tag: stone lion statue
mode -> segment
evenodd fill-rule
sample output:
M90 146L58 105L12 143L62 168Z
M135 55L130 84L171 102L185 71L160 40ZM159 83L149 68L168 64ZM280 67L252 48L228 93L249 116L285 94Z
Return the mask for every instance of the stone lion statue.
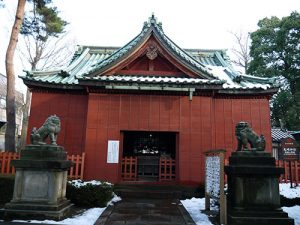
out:
M240 151L245 150L245 151L249 150L248 147L248 143L249 143L252 150L260 151L264 151L265 149L265 139L263 135L258 136L252 129L248 123L243 121L241 121L236 125L235 130L236 138L237 136L238 146L237 151Z
M57 140L57 136L61 129L61 125L59 117L56 116L56 115L52 115L48 117L43 125L38 129L35 126L33 129L31 133L31 143L34 144L42 145L46 144L45 140L49 137L51 146L52 145L57 145L56 140Z

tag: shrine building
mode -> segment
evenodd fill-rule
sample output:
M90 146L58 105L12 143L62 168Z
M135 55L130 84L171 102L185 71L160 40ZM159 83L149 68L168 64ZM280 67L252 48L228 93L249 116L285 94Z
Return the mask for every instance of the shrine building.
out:
M240 74L233 69L224 50L182 49L165 34L161 25L153 15L144 25L141 32L125 46L119 48L113 47L79 46L70 63L62 68L46 71L31 71L21 78L33 93L29 123L29 135L32 128L41 126L49 115L55 114L60 117L62 129L58 137L58 144L64 147L68 154L80 154L84 152L86 156L84 178L105 180L113 183L130 182L171 182L179 184L197 185L204 182L204 152L213 149L225 149L228 155L236 149L235 125L240 121L247 121L257 133L265 135L267 151L271 151L271 132L269 99L278 89L269 79Z

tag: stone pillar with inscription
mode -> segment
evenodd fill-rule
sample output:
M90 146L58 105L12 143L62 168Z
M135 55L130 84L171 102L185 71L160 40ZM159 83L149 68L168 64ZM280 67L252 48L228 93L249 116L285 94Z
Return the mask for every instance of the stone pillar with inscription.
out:
M266 225L270 224L279 225L294 225L294 220L288 217L287 213L283 212L280 205L279 182L279 177L284 171L284 169L276 167L275 158L271 157L271 154L264 151L264 138L261 136L257 136L254 131L250 128L248 124L244 122L240 122L236 128L236 133L238 141L238 148L236 152L233 152L229 158L229 165L225 167L225 173L227 174L228 188L227 201L228 205L227 212L227 221L229 225ZM248 143L250 144L250 148L247 147Z
M72 166L72 162L67 160L67 155L63 148L63 147L56 145L56 136L60 129L60 119L56 116L50 116L42 127L38 129L34 129L31 135L31 140L32 144L27 146L21 151L19 160L14 160L12 163L16 170L14 190L13 199L5 205L4 213L4 217L6 220L15 219L49 219L60 220L69 214L72 204L66 198L67 173L68 169ZM48 145L45 141L49 136L51 143Z

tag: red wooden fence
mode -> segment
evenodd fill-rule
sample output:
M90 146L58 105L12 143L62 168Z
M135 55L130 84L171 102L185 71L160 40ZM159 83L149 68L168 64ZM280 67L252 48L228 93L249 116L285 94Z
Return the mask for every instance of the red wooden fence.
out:
M74 166L70 168L70 170L68 172L68 178L73 179L79 179L83 180L84 168L85 157L85 153L82 153L82 155L69 155L68 154L67 159L72 161L74 162Z
M122 168L121 175L123 180L126 181L136 181L137 179L137 157L125 157L123 158L122 159Z
M137 181L138 179L137 173L138 161L137 157L125 157L123 158L122 159L122 163L121 176L124 182L125 181ZM160 158L159 167L159 181L171 181L175 180L176 176L175 170L176 166L176 163L174 159L162 157Z
M175 180L176 176L175 170L176 166L175 160L168 158L164 158L160 158L159 177L159 181L166 181ZM133 181L137 180L137 157L124 157L122 160L122 176L123 180L129 181ZM85 153L82 153L82 155L68 155L68 160L74 161L74 165L69 171L67 176L71 179L83 179L84 169ZM6 152L0 152L0 174L8 175L9 174L15 174L15 168L11 164L11 160L18 159L19 155L18 153ZM280 176L280 183L286 183L290 182L289 166L288 162L282 161L276 161L276 165L285 169L285 174ZM292 161L292 180L296 185L300 185L300 161ZM229 162L226 158L225 165Z
M286 183L290 182L291 178L292 177L292 182L296 184L298 186L300 183L300 161L291 161L291 171L292 176L291 175L290 177L289 168L289 162L280 160L278 160L277 162L276 160L276 165L285 169L285 174L281 175L280 178L280 182L282 183Z
M159 173L159 181L170 181L175 180L176 176L175 170L176 166L176 161L174 159L162 157L160 158Z
M73 179L83 179L84 167L85 153L82 153L82 155L68 155L67 159L70 160L74 161L74 166L69 169L68 173L68 178ZM19 159L19 155L18 153L6 152L0 152L0 174L8 175L10 174L14 175L15 173L15 169L11 164L11 160L18 159Z
M15 169L12 165L11 167L11 160L17 159L19 158L19 154L18 153L6 152L1 152L0 155L0 165L1 171L0 169L0 174L15 174Z

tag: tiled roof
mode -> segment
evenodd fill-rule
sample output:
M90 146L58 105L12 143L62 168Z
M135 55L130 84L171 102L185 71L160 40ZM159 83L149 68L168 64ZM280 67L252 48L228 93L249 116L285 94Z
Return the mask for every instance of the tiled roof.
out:
M123 47L119 49L103 60L101 62L95 63L87 73L88 74L92 73L96 71L98 72L105 68L110 67L114 63L121 59L133 50L140 43L146 38L152 34L162 41L161 43L165 45L166 48L170 49L170 52L177 57L178 57L184 62L196 71L206 74L207 78L213 77L209 70L205 66L205 65L198 61L193 57L180 48L170 39L165 35L162 29L161 23L157 23L156 19L153 15L149 19L149 21L144 23L144 26L140 34L138 35L131 41Z
M271 129L272 141L280 142L282 138L283 139L286 138L290 138L294 139L295 138L291 135L289 131L279 128L273 128Z
M189 78L168 77L158 76L130 76L118 75L114 75L112 76L105 76L87 77L83 80L88 80L107 81L111 82L130 83L134 82L137 83L154 84L158 83L181 84L219 84L219 85L224 83L225 82L217 79L211 80L207 79Z
M223 84L223 89L232 89L236 90L255 89L265 90L274 87L272 80L265 78L261 78L245 75L238 74L231 66L225 50L182 49L180 48L165 35L162 29L161 23L157 23L156 19L152 16L149 21L145 23L141 33L125 46L120 48L114 47L80 46L79 47L69 65L50 71L35 71L27 72L26 76L21 77L25 82L50 84L53 85L62 85L65 87L80 86L80 81L86 80L103 81L103 79L108 79L97 75L99 71L104 70L128 55L148 34L152 32L169 51L173 55L190 68L206 76L201 83L211 84L218 80ZM126 82L126 79L136 79L136 76L127 76L120 78L122 76L113 76L109 79L122 79ZM168 78L166 79L159 78L161 82L172 83L172 79ZM145 82L149 79L141 76L140 80ZM154 83L158 79L156 75L153 79ZM94 76L89 75L97 70ZM193 78L187 78L193 82ZM205 80L213 80L210 83Z

